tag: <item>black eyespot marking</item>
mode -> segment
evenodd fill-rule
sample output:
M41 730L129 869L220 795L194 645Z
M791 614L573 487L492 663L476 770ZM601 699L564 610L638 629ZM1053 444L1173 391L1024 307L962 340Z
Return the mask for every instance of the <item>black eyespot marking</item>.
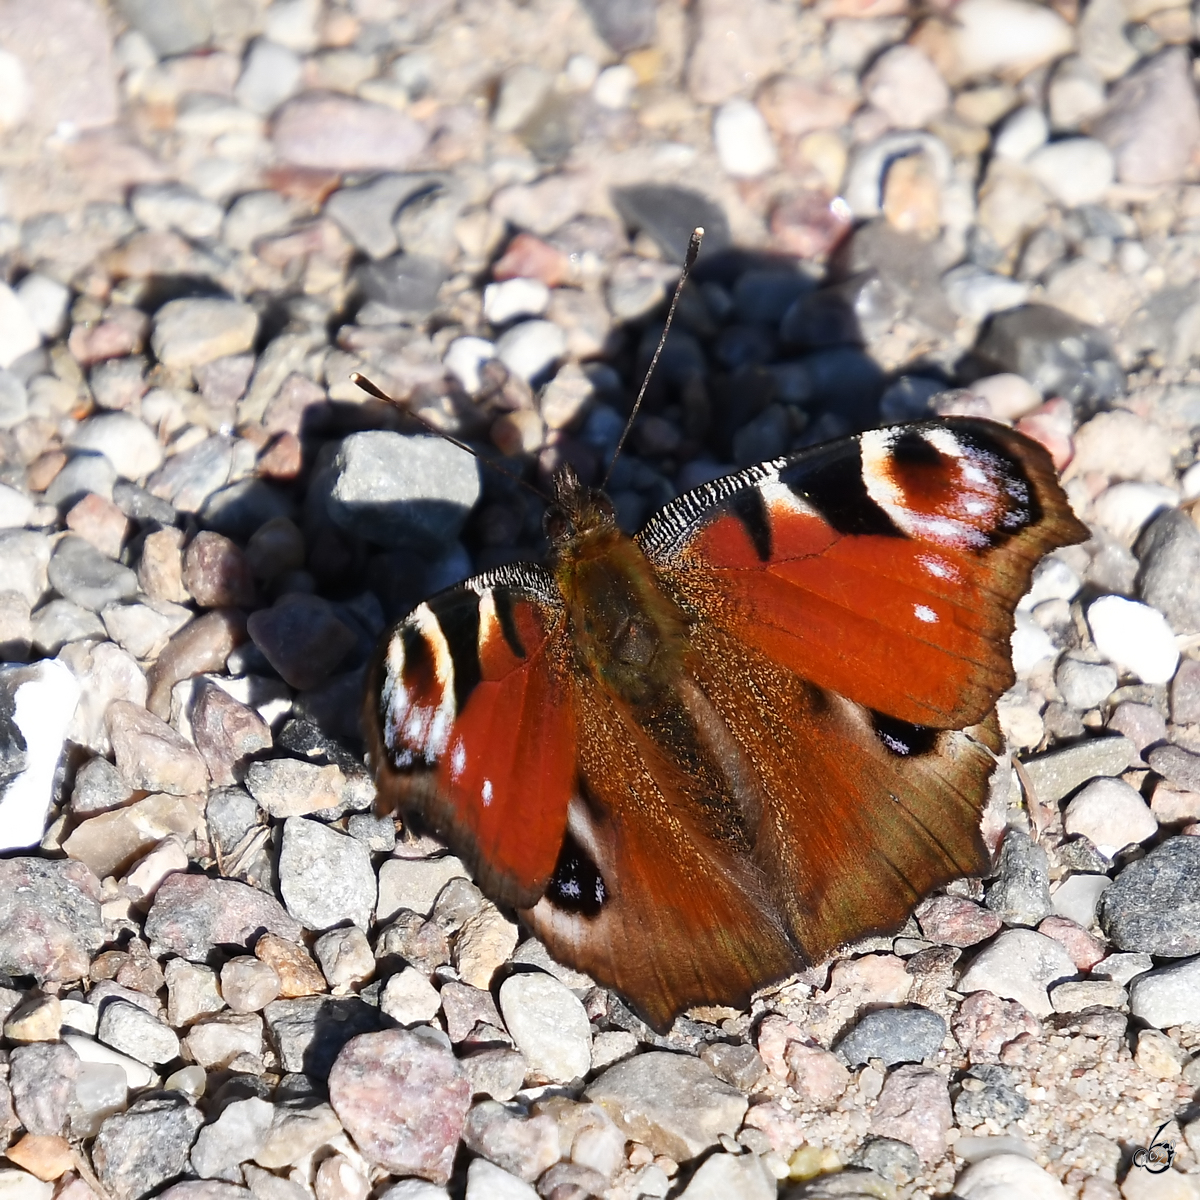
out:
M796 494L807 500L836 531L845 535L869 535L905 537L888 515L868 494L863 476L861 453L857 442L835 444L830 453L807 455L793 466L782 471L779 479Z
M757 487L749 487L735 493L729 498L728 510L738 519L751 542L760 561L765 562L770 560L772 540L768 513L760 491Z
M545 894L552 903L563 910L590 918L597 916L608 898L606 885L596 865L571 834L566 832L556 867Z
M878 712L871 711L872 723L876 733L885 747L893 754L899 757L912 757L932 752L936 747L939 730L928 727L907 723Z
M491 592L497 618L504 638L509 648L516 657L523 659L527 657L527 652L522 642L516 625L514 613L514 596L511 590L502 586L493 588Z
M984 429L956 427L954 431L959 442L969 454L988 462L990 473L997 479L1011 503L1011 507L999 517L999 528L991 530L990 541L993 546L1002 544L1012 535L1029 526L1038 524L1044 517L1043 508L1021 462L997 439L992 437Z
M893 460L900 466L937 466L943 459L942 453L915 429L905 429L897 434L891 442L890 451Z
M482 678L479 657L479 597L473 592L455 589L438 595L426 602L438 622L450 653L453 668L456 711L462 713L472 691Z

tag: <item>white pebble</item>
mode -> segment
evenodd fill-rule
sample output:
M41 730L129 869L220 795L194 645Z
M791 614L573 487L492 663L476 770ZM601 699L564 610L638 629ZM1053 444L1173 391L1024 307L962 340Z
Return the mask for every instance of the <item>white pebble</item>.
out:
M1069 208L1098 201L1112 184L1115 176L1115 167L1112 154L1104 144L1095 139L1082 137L1063 140L1044 146L1031 155L1028 161L1029 169L1054 197Z
M481 387L480 370L484 363L496 356L496 349L494 344L488 340L476 337L467 336L455 339L448 347L443 360L445 366L455 377L470 396L477 393Z
M146 424L128 412L111 412L93 416L80 425L68 441L71 448L95 451L107 458L121 477L132 480L146 477L162 465L165 456L164 451L153 430Z
M1040 108L1035 106L1024 106L1005 119L994 141L993 150L996 157L1023 162L1046 143L1049 135L1049 127L1046 117Z
M1101 778L1092 781L1070 800L1064 814L1064 829L1069 834L1081 834L1087 837L1101 853L1110 858L1125 847L1146 841L1157 833L1157 821L1138 791L1121 779Z
M777 155L767 124L760 111L748 100L738 98L726 102L718 110L713 121L713 135L718 157L726 173L737 178L754 178L766 173L776 165Z
M1173 678L1180 657L1173 633L1164 616L1149 606L1117 596L1110 595L1099 598L1087 610L1088 623L1097 647L1107 659L1137 675L1144 683L1165 684Z
M1095 921L1100 898L1111 883L1107 876L1096 874L1074 874L1065 879L1051 895L1052 908L1055 914L1070 919L1085 929L1090 929Z
M1046 601L1059 599L1069 601L1073 599L1080 589L1082 582L1073 569L1064 560L1052 555L1042 560L1034 571L1029 591L1021 602L1021 609L1031 609Z
M942 277L943 289L950 306L956 314L970 321L981 322L994 313L1019 306L1027 300L1030 290L1030 284L986 271L972 264L965 264L954 268Z
M5 484L0 484L0 529L21 528L29 521L35 507L32 499L17 489Z
M1160 511L1174 507L1178 502L1179 496L1172 488L1159 484L1128 481L1114 484L1097 496L1092 505L1094 515L1099 524L1121 542L1131 545L1145 524Z
M592 91L593 100L601 107L613 110L625 109L630 105L637 82L637 76L633 69L625 64L618 64L607 68L600 72Z
M974 1163L963 1172L955 1185L954 1194L965 1200L1066 1200L1068 1195L1063 1185L1035 1162L1021 1154L1006 1153L991 1156Z
M431 1021L440 1009L440 995L423 973L409 966L388 979L380 998L380 1007L384 1014L403 1026Z
M541 316L546 310L550 297L550 289L540 280L529 278L514 278L490 284L484 289L483 304L484 317L493 325L502 325L523 317Z
M950 100L950 91L934 64L924 52L913 46L903 44L887 49L874 63L862 81L863 93L870 103L886 115L893 128L920 128L944 111Z
M590 1023L582 1003L574 993L551 975L538 972L511 975L501 987L499 997L500 1008L507 1027L518 1048L525 1056L532 1070L555 1082L565 1083L585 1075L591 1066L591 1038Z
M1030 929L1017 928L1004 931L976 957L961 977L957 990L965 994L980 991L989 991L1002 998L1015 1000L1037 1016L1046 1017L1053 1011L1047 989L1051 984L1076 977L1076 967L1060 943Z
M1057 649L1049 635L1028 613L1018 610L1015 616L1015 626L1011 641L1011 649L1013 666L1018 678L1026 677L1039 662L1054 657Z
M38 272L33 272L22 279L15 290L34 325L44 337L51 338L59 336L65 329L71 290L56 280Z
M483 1158L476 1158L468 1168L465 1200L537 1200L539 1194L532 1186L509 1172Z
M1194 1021L1200 1009L1200 956L1136 976L1130 983L1130 1011L1135 1016L1158 1029Z
M50 1200L54 1188L52 1183L41 1181L33 1175L19 1169L0 1169L0 1200Z
M1015 420L1031 412L1042 403L1042 395L1022 376L1012 373L1000 373L976 381L970 388L971 392L987 400L994 416L1002 420Z
M1190 500L1200 497L1200 461L1187 468L1181 479L1181 487L1184 500Z
M25 307L14 291L6 284L0 282L0 367L7 368L23 355L41 346L42 337Z
M532 381L545 372L566 353L566 334L560 327L549 321L541 320L529 320L515 326L509 330L497 341L495 349L496 355L510 371L527 381Z
M959 67L965 75L996 74L1006 68L1017 68L1020 73L1070 52L1074 47L1074 34L1071 26L1051 9L1022 0L965 0L954 10L955 36Z

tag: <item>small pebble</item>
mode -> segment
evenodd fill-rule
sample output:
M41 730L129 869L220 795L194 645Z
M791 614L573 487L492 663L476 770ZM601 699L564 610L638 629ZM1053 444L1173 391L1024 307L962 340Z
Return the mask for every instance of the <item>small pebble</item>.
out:
M882 1009L862 1016L852 1031L840 1040L835 1049L852 1066L862 1066L872 1059L880 1059L888 1067L904 1062L918 1062L936 1055L947 1033L946 1023L942 1017L926 1008L914 1007Z
M1063 813L1064 830L1069 834L1083 834L1103 854L1111 858L1126 847L1146 841L1157 833L1157 821L1137 790L1121 779L1095 779L1073 797Z
M586 1074L590 1067L590 1026L583 1005L569 989L549 975L531 973L513 975L501 985L499 996L500 1008L509 1031L533 1072L553 1082L569 1082Z
M566 335L558 325L546 320L528 320L515 325L499 338L495 347L496 356L512 373L528 382L534 382L547 373L566 352Z
M1122 870L1104 896L1101 908L1101 924L1113 944L1120 950L1141 951L1173 957L1200 954L1200 839L1176 836L1168 839L1154 848L1142 859L1132 862Z
M279 887L288 910L306 929L324 930L347 920L364 929L369 925L376 889L369 853L364 844L315 821L291 816L284 825L279 864Z
M877 1136L893 1138L913 1146L923 1161L935 1161L945 1153L947 1132L954 1122L945 1077L933 1068L906 1063L888 1074L871 1120L871 1132Z
M1011 929L1004 932L975 958L959 980L958 990L967 993L985 990L1004 998L1015 1000L1037 1016L1047 1016L1053 1010L1046 990L1050 984L1075 977L1077 970L1064 948L1052 939L1028 929Z
M1130 1013L1153 1027L1162 1029L1192 1021L1200 1003L1200 958L1190 958L1178 963L1141 973L1132 979L1129 985Z
M716 112L713 119L713 138L718 158L726 173L736 178L756 178L771 170L776 164L777 154L768 126L760 111L748 100L737 98L726 101Z

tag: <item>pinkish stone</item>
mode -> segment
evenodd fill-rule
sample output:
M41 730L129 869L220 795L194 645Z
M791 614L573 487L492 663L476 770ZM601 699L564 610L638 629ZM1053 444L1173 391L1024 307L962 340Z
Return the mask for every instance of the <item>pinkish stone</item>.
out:
M807 1140L808 1128L792 1111L785 1109L776 1100L753 1105L748 1110L743 1121L743 1126L759 1130L767 1136L774 1151L787 1159Z
M109 500L94 493L89 493L76 503L66 515L66 525L81 536L105 556L114 559L119 557L123 543L130 530L130 522L123 512Z
M789 1043L785 1052L785 1059L789 1070L788 1085L809 1104L818 1107L830 1105L843 1094L850 1081L850 1072L831 1052L819 1047L794 1041Z
M892 1138L910 1144L925 1162L935 1161L944 1155L947 1147L946 1134L953 1122L946 1077L936 1069L914 1064L906 1064L896 1068L886 1078L871 1124L871 1131L875 1136Z
M997 1062L1004 1046L1024 1035L1037 1037L1042 1026L1036 1017L1016 1001L1004 1000L987 991L972 993L964 1000L952 1022L952 1028L955 1038L967 1053L972 1063Z
M962 897L945 895L931 897L919 906L915 914L923 935L931 941L961 948L972 946L994 935L1003 926L1000 917L982 906Z
M177 682L195 675L221 670L233 649L245 639L245 617L237 609L216 609L191 622L173 636L148 674L149 692L146 708L164 719L170 714L171 692Z
M416 1176L441 1184L448 1182L473 1091L465 1073L449 1049L406 1030L396 1029L356 1036L343 1047L329 1075L330 1100L337 1115L366 1157L394 1174Z
M179 796L192 795L205 791L208 783L207 767L195 747L162 720L140 706L124 700L116 700L110 704L106 714L107 727L114 751L118 770L130 788Z
M758 1051L770 1074L781 1081L787 1081L790 1070L785 1058L788 1045L793 1042L804 1042L808 1040L807 1036L800 1026L779 1015L772 1014L765 1017L759 1026L757 1042Z
M1073 921L1061 916L1053 915L1045 918L1037 927L1039 932L1059 942L1066 950L1075 966L1081 971L1088 971L1107 954L1106 944L1089 933Z
M191 721L195 744L207 764L213 783L219 786L228 786L243 779L247 757L272 747L273 741L270 729L256 711L241 703L215 684L205 682L193 707Z
M343 171L399 170L409 164L424 148L427 136L422 126L406 114L391 108L332 93L308 93L286 103L276 117L273 140L279 157L295 166Z
M153 942L152 952L157 956L173 953L194 962L205 962L216 945L235 945L249 947L264 930L291 942L301 941L301 927L274 897L248 885L230 879L211 879L205 875L177 873L169 876L159 888L145 923L146 937Z
M229 539L213 531L202 531L189 543L184 556L183 578L185 586L199 605L204 608L235 607L248 607L254 603L255 589L253 578L242 550Z

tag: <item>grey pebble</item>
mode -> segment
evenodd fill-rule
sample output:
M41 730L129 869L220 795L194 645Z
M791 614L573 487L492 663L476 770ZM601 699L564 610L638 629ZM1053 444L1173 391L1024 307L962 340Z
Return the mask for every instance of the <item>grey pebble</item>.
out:
M1035 926L1052 911L1049 887L1049 866L1046 852L1021 831L1010 829L1005 836L999 856L998 879L987 888L985 900L987 907L1001 918L1006 925Z
M64 645L86 639L103 639L107 635L104 624L99 614L68 599L56 599L48 602L32 614L31 622L32 645L43 653L49 655L57 654Z
M1079 710L1091 709L1101 704L1117 686L1118 679L1116 670L1110 664L1085 662L1067 655L1060 663L1055 676L1055 682L1067 703Z
M13 428L26 418L28 412L28 392L22 379L5 368L0 368L0 429L5 430Z
M209 497L225 485L229 478L233 462L233 443L231 438L215 433L196 445L168 459L164 464L147 482L147 490L155 497L167 501L177 510L184 513L197 513Z
M204 1120L202 1113L177 1094L146 1097L134 1102L127 1111L108 1117L101 1126L92 1148L92 1160L98 1177L113 1200L137 1200L185 1172L191 1147Z
M1104 895L1101 905L1100 921L1105 932L1119 950L1174 957L1200 954L1200 838L1178 836L1169 839L1153 849L1143 858L1125 867Z
M91 957L106 940L99 902L100 883L84 864L69 860L45 860L26 856L0 860L0 972L14 976L32 976L39 980L75 980L87 975Z
M864 1015L850 1032L835 1045L834 1051L852 1066L863 1065L873 1058L881 1059L887 1067L906 1062L920 1062L937 1054L947 1033L947 1024L939 1014L920 1006L881 1009Z
M1200 660L1184 659L1181 663L1171 684L1170 701L1172 719L1178 724L1191 724L1200 723Z
M1040 803L1054 803L1064 798L1082 784L1093 778L1117 776L1135 761L1137 749L1129 739L1122 737L1097 737L1026 760L1023 764Z
M164 56L178 55L205 46L212 32L212 6L204 0L182 0L165 8L153 0L119 0L118 8L124 17L149 40L155 49Z
M670 184L643 184L613 189L612 200L622 218L629 227L646 233L657 245L670 262L683 263L693 230L699 225L706 230L700 255L708 257L727 247L731 241L729 223L722 209L710 198L695 190Z
M110 500L118 476L115 468L105 455L90 451L79 451L72 455L44 492L45 503L58 507L64 513L87 494L93 493Z
M362 929L368 928L376 895L376 883L370 860L370 852L364 843L318 822L300 817L292 817L285 821L279 865L280 890L290 914L308 929L322 931L348 920Z
M1137 975L1129 985L1130 1013L1157 1029L1187 1023L1194 1023L1196 1015L1200 1010L1200 956Z
M330 518L341 528L384 546L411 546L418 549L439 550L459 535L468 513L481 495L478 462L441 439L377 431L355 434L345 439L337 456L332 483L326 505Z
M1164 744L1155 747L1146 754L1146 761L1154 771L1181 789L1191 791L1200 791L1200 755L1173 744Z
M137 1005L123 1000L113 999L104 1004L100 1012L97 1036L101 1042L148 1065L154 1066L171 1061L179 1055L179 1039L169 1027Z
M1029 1102L1017 1087L1022 1081L1019 1071L1014 1068L996 1064L980 1064L971 1068L962 1079L960 1092L954 1103L955 1118L962 1126L974 1126L990 1119L1004 1126L1023 1117L1029 1108Z
M436 307L439 290L449 274L445 265L438 261L424 256L401 253L360 267L354 275L358 289L365 300L381 309L394 320L415 322L427 319Z
M1138 593L1143 601L1162 612L1177 635L1200 632L1200 531L1187 514L1180 509L1170 509L1157 516L1143 532L1134 547L1140 563L1137 580Z
M327 1078L330 1069L345 1043L359 1034L379 1029L380 1011L357 998L304 997L295 999L277 1000L268 1005L263 1013L284 1070L303 1073L319 1081Z
M93 612L98 612L111 603L134 596L138 589L137 578L134 571L104 556L83 538L68 534L58 544L48 566L48 581L62 596Z
M227 1104L215 1120L201 1129L191 1152L191 1163L197 1174L206 1179L223 1179L236 1182L241 1179L240 1165L254 1158L262 1148L273 1124L275 1109L271 1103L259 1097L249 1097Z
M74 1085L80 1070L80 1062L74 1051L65 1044L36 1043L14 1047L9 1053L8 1082L16 1114L29 1133L37 1135L60 1136L67 1132L74 1098Z
M921 1172L921 1161L917 1151L907 1143L892 1138L873 1136L867 1138L854 1156L853 1162L892 1184L901 1185L909 1183Z

